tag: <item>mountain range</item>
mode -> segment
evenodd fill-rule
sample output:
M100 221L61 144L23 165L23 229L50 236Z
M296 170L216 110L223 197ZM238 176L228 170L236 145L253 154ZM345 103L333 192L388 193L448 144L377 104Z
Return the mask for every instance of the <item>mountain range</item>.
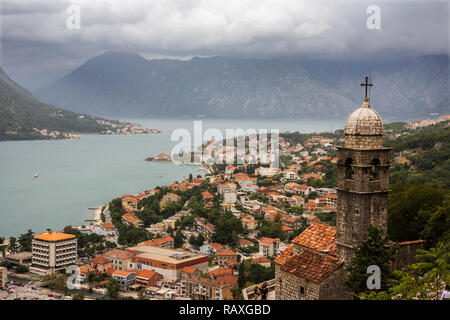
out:
M95 117L62 109L51 105L45 104L36 99L31 93L12 80L4 70L0 67L0 140L33 139L45 138L33 131L33 127L40 130L45 129L50 131L73 132L99 132L103 130L109 129L109 127L97 122L97 120L105 120Z
M148 60L135 53L107 52L89 60L56 82L36 92L36 96L42 100L71 110L100 116L129 118L144 117L182 117L255 118L318 119L344 118L363 102L364 90L360 86L370 66L374 85L371 91L371 105L385 118L403 120L428 116L432 113L445 114L450 113L449 100L449 56L424 56L393 63L350 63L327 61L303 61L296 59L251 59L220 57L201 58L195 57L187 61L170 59Z

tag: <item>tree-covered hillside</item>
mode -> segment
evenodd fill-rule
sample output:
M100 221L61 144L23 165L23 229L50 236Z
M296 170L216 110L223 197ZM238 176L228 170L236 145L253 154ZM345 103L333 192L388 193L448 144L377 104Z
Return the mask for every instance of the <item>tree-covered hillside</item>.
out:
M43 139L41 135L32 131L33 128L41 129L54 130L65 132L99 132L106 129L105 125L97 123L98 118L65 110L49 105L42 103L32 96L31 94L9 78L7 74L0 68L0 140L35 139Z

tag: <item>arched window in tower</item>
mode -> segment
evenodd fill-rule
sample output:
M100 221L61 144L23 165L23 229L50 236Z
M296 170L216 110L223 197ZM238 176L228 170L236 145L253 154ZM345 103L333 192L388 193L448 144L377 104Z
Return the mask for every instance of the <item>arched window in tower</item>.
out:
M374 158L373 160L372 158L371 164L370 177L370 181L380 180L379 179L379 174L380 166L379 168L380 162L380 160L376 158Z
M354 178L353 162L354 162L352 158L347 158L345 162L345 179L353 180Z

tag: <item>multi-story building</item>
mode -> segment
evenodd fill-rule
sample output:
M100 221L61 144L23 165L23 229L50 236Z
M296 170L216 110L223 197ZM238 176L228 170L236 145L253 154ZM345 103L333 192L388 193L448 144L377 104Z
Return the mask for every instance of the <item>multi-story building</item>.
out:
M180 279L183 268L189 266L197 269L202 272L207 272L208 268L208 256L202 254L198 254L190 252L157 247L146 245L139 245L125 250L133 255L133 256L128 265L128 270L137 270L138 272L142 270L153 270L162 275L165 281L175 281Z
M167 237L163 237L145 241L139 244L145 245L146 244L152 246L164 248L174 249L174 238L170 236L165 236Z
M111 268L115 269L116 270L120 270L127 271L128 262L130 261L133 255L132 254L125 251L126 250L113 249L113 250L106 252L103 256L108 258L111 259Z
M217 259L220 267L226 266L228 265L228 261L230 260L237 261L237 253L231 250L224 250L217 252Z
M121 289L124 290L129 289L127 288L135 283L136 276L136 272L132 271L115 270L111 275L113 279L115 279L119 284Z
M274 257L278 255L280 240L279 238L274 238L262 237L259 241L259 253L263 256L270 256Z
M192 276L187 276L182 279L180 283L180 291L183 296L191 298L195 300L217 300L232 299L232 287L237 285L237 276L230 275L226 275L216 279L207 278Z
M70 265L77 263L77 240L75 235L57 232L49 232L41 233L35 236L32 241L32 266L30 267L30 271L38 274L52 274L58 271L64 270L66 268Z

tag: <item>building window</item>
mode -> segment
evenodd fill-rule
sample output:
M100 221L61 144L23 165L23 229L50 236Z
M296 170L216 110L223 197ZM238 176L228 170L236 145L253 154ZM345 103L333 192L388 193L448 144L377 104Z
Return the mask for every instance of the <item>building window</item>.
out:
M379 179L379 170L380 160L375 158L376 159L372 159L371 164L370 177L370 181L380 180Z
M354 179L354 173L353 166L352 166L354 161L353 160L352 158L347 158L345 162L345 179L352 180Z
M301 285L300 286L300 296L306 295L305 294L305 287Z

